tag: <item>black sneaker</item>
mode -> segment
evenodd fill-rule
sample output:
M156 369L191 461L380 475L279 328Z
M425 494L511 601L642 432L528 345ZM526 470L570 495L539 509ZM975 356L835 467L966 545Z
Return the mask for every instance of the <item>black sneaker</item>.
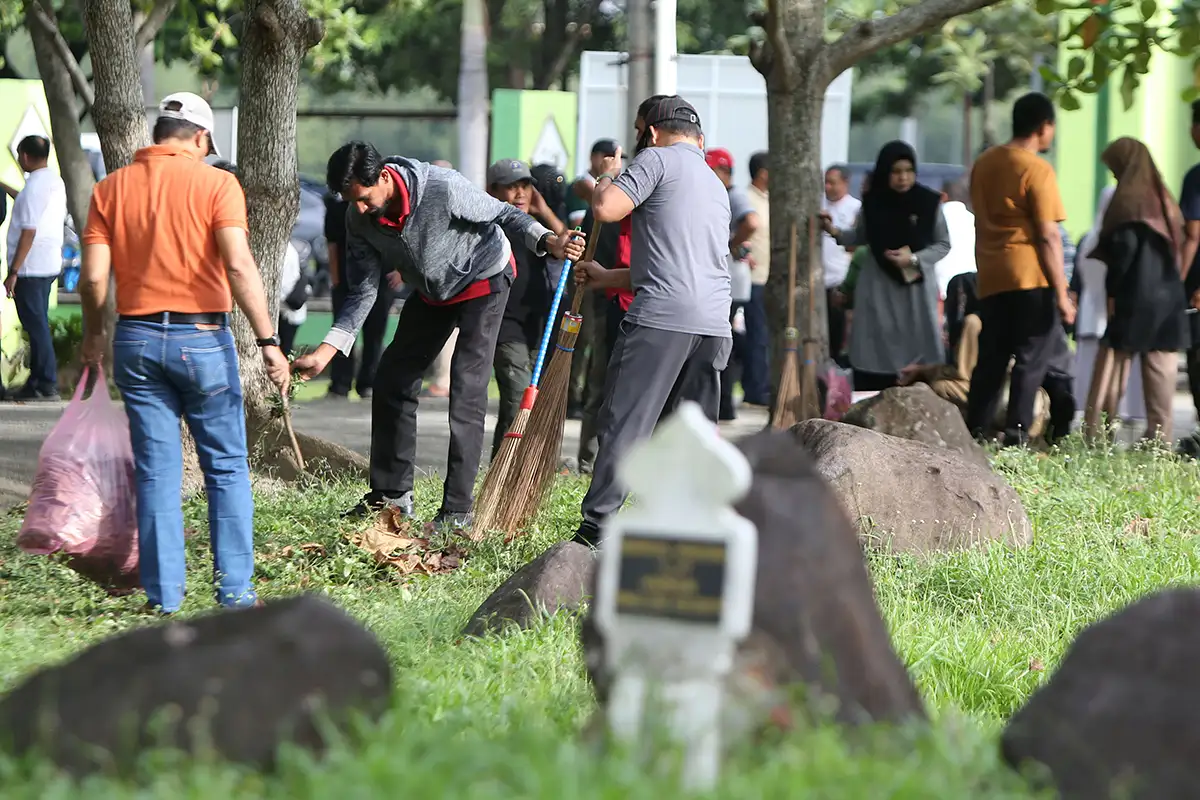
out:
M598 548L600 540L600 527L595 523L588 520L583 520L579 526L575 535L572 539L573 542L584 545L593 549Z
M473 512L451 512L443 510L438 512L432 523L435 529L440 531L455 530L470 530L473 526Z
M411 516L413 512L413 497L411 491L395 497L390 497L378 492L370 492L354 507L342 516L346 519L358 519L376 515L388 507L392 507L398 510L402 516Z
M40 390L29 384L27 384L14 394L10 395L10 399L17 402L28 402L55 401L60 399L57 390L45 391Z
M348 399L349 393L348 391L343 391L335 389L331 387L327 391L324 397L330 400L344 400Z
M371 398L373 394L373 391L371 387L364 388L359 388L357 391L358 396L362 399L366 400Z

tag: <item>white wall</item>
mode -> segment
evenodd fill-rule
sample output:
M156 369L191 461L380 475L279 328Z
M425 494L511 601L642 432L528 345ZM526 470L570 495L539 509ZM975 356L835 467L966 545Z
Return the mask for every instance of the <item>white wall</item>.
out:
M751 153L768 149L766 88L764 80L746 57L726 55L679 55L677 65L677 93L694 105L700 115L706 146L727 148L735 159L735 182L742 185L748 178L746 167ZM592 142L601 138L614 138L621 142L628 141L632 122L626 122L626 67L620 63L625 55L617 52L587 51L582 54L580 77L575 174L587 172ZM852 71L846 71L833 82L826 93L822 125L821 162L825 165L848 160Z

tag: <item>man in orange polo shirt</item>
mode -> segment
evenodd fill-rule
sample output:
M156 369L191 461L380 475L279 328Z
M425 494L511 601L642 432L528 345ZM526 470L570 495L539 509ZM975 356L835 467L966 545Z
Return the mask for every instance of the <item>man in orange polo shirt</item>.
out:
M217 152L212 141L213 113L200 96L182 92L163 99L153 133L154 145L136 152L133 163L112 173L95 186L84 233L80 282L85 324L84 362L99 364L105 350L104 310L111 274L115 277L118 320L113 336L113 372L129 421L136 468L140 579L152 609L173 614L183 602L185 575L184 531L180 497L183 467L180 420L185 418L194 439L205 481L218 603L231 607L257 604L253 578L253 505L237 355L227 319L235 299L256 333L269 378L283 391L290 385L289 364L278 344L260 276L248 246L245 197L234 175L203 163L204 157Z
M1069 397L1069 388L1063 385L1061 363L1069 354L1063 326L1074 322L1075 307L1069 296L1065 273L1060 224L1066 217L1053 167L1040 156L1049 150L1055 134L1055 109L1049 97L1035 92L1019 97L1012 109L1012 140L988 149L973 163L970 190L975 221L978 311L983 326L978 343L979 355L971 377L966 419L969 430L982 438L991 426L1006 374L1010 386L1003 445L1025 444L1033 424L1035 397L1049 373L1054 396Z
M483 446L488 388L497 338L516 268L509 237L534 253L576 261L583 253L582 237L559 236L514 206L493 197L454 171L403 157L383 158L369 142L351 142L334 153L327 164L327 187L349 201L345 263L349 294L328 335L314 353L295 360L294 369L307 379L320 373L337 351L348 352L374 300L380 275L393 270L414 290L404 304L393 339L383 354L372 399L371 490L349 515L368 515L389 506L403 514L412 513L416 444L416 414L423 377L456 327L458 335L451 367L448 464L442 504L434 523L440 527L470 528L472 497Z

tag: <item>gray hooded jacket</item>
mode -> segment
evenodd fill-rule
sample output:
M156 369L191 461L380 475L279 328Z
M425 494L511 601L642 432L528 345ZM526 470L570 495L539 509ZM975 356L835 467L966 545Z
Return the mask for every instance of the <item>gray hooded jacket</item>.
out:
M435 302L446 302L475 282L497 276L507 268L512 251L505 231L540 257L546 254L542 241L551 231L520 210L487 194L456 171L401 157L390 157L385 161L401 174L410 197L410 213L400 231L369 215L360 214L352 203L348 209L344 270L349 295L324 341L348 355L375 301L381 276L395 269L410 289Z

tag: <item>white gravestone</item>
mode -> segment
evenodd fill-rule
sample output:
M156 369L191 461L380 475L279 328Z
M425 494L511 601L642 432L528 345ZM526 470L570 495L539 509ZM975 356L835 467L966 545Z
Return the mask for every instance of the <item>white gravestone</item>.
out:
M737 645L750 632L757 560L757 533L754 525L731 508L750 488L753 473L742 453L722 437L696 403L687 402L659 426L653 437L632 450L620 466L619 475L637 498L637 504L614 516L602 535L594 619L605 641L605 653L612 683L607 712L610 732L635 746L648 734L644 722L659 722L684 749L683 778L689 789L707 789L715 784L722 750L720 725L724 679L731 669Z

